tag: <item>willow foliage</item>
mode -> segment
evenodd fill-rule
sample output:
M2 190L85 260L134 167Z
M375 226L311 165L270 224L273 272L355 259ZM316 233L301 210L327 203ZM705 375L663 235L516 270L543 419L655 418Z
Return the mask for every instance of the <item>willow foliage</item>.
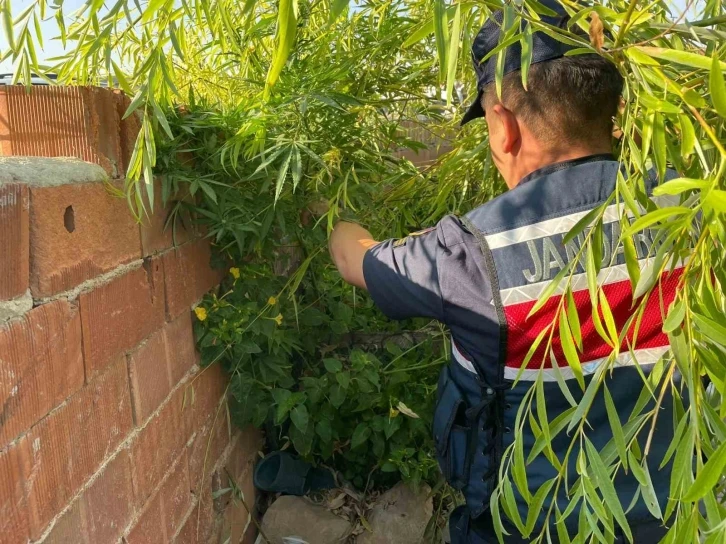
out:
M10 0L0 0L6 44L2 56L14 58L18 80L54 71L60 83L116 85L134 97L127 115L138 114L144 120L128 175L128 194L139 214L144 210L139 188L153 196L152 171L159 161L157 145L178 138L167 118L177 105L203 101L233 115L233 133L221 150L221 164L232 171L254 162L256 174L274 168L271 207L302 184L309 193L319 190L331 200L350 204L358 172L376 170L366 157L362 166L340 166L356 153L340 144L317 153L300 137L307 121L276 125L287 110L305 108L308 102L285 100L304 89L320 103L349 114L344 125L380 138L391 119L419 119L425 113L430 128L452 128L474 81L469 62L469 42L492 9L505 8L507 28L494 55L517 40L523 42L523 78L526 83L531 31L540 30L578 47L571 54L598 52L612 60L626 78L623 107L617 123L621 133L614 149L626 172L608 201L573 228L568 240L580 235L595 328L613 351L571 409L556 421L548 421L540 382L535 383L520 411L517 425L531 425L538 440L526 459L519 439L505 455L492 505L510 518L521 532L543 543L558 524L535 530L535 519L563 520L579 504L581 521L576 542L612 540L613 526L624 526L628 505L619 503L611 482L619 471L633 471L650 512L670 527L666 542L726 542L726 509L723 504L726 466L726 227L726 148L726 11L720 0L698 2L698 22L688 22L668 1L610 0L587 7L565 0L572 17L568 29L549 28L539 17L548 10L537 1L367 0L349 8L347 0L211 0L89 1L75 14L66 13L62 0L36 0L23 13L11 14ZM385 176L385 193L366 192L376 203L369 215L375 230L435 219L448 211L458 211L491 196L501 186L486 152L486 133L476 125L462 130L449 152L424 174L403 166ZM672 348L643 383L641 410L621 423L608 392L604 391L613 438L600 452L588 440L588 406L620 352L637 333L646 302L659 296L659 282L680 262L684 265L675 302L661 309ZM602 225L606 206L615 204L621 219L620 239L637 299L628 325L619 331L597 280L603 258ZM542 298L561 293L558 316L539 337L530 353L544 342L549 354L554 333L558 332L567 361L582 388L580 324L572 302L572 270L562 270ZM673 426L675 436L663 463L674 462L670 499L663 510L655 499L645 458L655 424ZM42 44L39 20L55 17L60 38L70 51L47 67L39 65L37 50ZM525 466L536 454L547 457L560 474L532 495L527 490ZM684 401L674 421L660 422L658 406L667 392ZM651 199L644 193L643 178L654 173L662 176L671 167L679 176L660 185ZM554 458L548 444L563 434L580 453L564 459ZM645 228L655 233L644 268L639 266L635 248ZM530 515L522 521L513 502L513 485L528 499ZM563 512L551 498L564 486L572 502ZM344 142L346 135L332 116L323 127ZM432 89L447 99L435 114L430 107ZM581 478L565 482L568 466L575 465ZM406 221L397 221L384 209L395 206ZM214 196L213 183L200 189ZM380 146L384 155L395 138ZM315 76L307 80L301 66Z

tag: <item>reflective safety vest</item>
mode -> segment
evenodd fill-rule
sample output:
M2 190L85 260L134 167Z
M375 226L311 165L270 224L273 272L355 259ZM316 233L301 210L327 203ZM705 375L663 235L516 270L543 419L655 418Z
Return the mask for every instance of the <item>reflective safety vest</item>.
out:
M464 492L470 520L482 519L497 483L504 451L514 442L516 413L535 381L542 379L548 421L552 421L582 400L584 393L566 359L559 334L558 317L562 290L555 290L545 304L532 316L528 314L554 277L570 263L579 259L586 232L565 243L562 238L590 211L607 201L615 189L620 164L601 156L563 168L544 169L540 174L467 214L461 221L462 227L477 238L483 255L499 326L497 366L485 365L465 353L455 335L452 342L453 362L441 371L434 421L434 435L439 463L448 483ZM592 379L603 379L623 426L629 420L643 391L643 375L648 377L669 348L668 338L662 330L663 315L673 300L683 268L668 270L659 279L640 316L637 335L630 330L619 347L619 353L611 365L605 365L613 349L596 330L585 269L580 262L576 263L570 284L581 327L581 348L578 352L586 388ZM613 203L604 208L601 269L596 279L609 303L617 332L623 331L633 311L633 292L620 239L623 206ZM656 427L649 445L649 467L660 508L664 508L669 494L670 465L659 468L673 435L674 400L669 391L661 401ZM620 467L613 482L625 510L631 527L654 520L641 494L637 480ZM589 407L587 436L599 452L613 439L602 385ZM525 466L528 488L532 494L558 473L542 453ZM634 235L635 250L642 270L661 242L655 229ZM563 462L573 436L562 430L551 442L553 453ZM535 442L535 434L526 417L516 434L523 440L525 461ZM554 322L550 355L545 356L548 334L522 367L535 340ZM569 455L567 485L572 486L577 480L576 460L580 449L577 445ZM570 501L563 484L557 496L557 506L563 512ZM528 505L514 487L521 518L526 520ZM636 435L642 451L651 429L650 423ZM571 537L578 522L579 507L568 518ZM649 196L657 182L648 178L640 189ZM646 396L640 415L652 410L655 402ZM561 378L571 393L569 400L560 388ZM542 512L551 505L548 498Z

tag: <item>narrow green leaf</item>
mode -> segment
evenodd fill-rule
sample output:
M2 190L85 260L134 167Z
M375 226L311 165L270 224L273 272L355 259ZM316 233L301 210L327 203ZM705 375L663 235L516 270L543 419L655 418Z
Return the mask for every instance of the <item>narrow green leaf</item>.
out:
M423 23L403 42L402 47L405 48L417 43L427 37L434 32L434 18L429 19Z
M705 335L722 346L726 346L726 327L704 316L693 313L693 319L697 325L699 330Z
M619 456L627 469L628 463L626 444L622 426L617 410L612 399L611 395L607 386L603 386L606 409L613 436Z
M301 156L299 148L296 145L294 148L292 160L292 166L293 190L295 190L302 178L302 163Z
M509 518L515 525L516 528L522 533L524 532L524 528L516 501L511 483L508 479L505 479L502 485L504 491L505 507L505 512Z
M640 488L643 496L644 501L651 514L658 519L662 519L662 513L657 496L655 492L648 467L647 461L644 461L642 466L634 457L632 453L628 451L628 457L631 469L634 475L640 484Z
M582 338L580 321L579 320L579 316L572 291L572 289L567 289L567 316L573 338L579 350L582 351Z
M278 8L278 14L276 40L277 46L267 75L265 89L265 99L269 98L271 88L277 81L281 72L287 61L296 37L298 14L298 0L280 0Z
M654 155L654 160L656 167L659 181L664 179L667 166L667 152L665 126L665 121L661 113L656 112L654 117L652 146Z
M348 6L350 0L331 0L330 12L330 16L329 20L332 24L343 12Z
M712 103L717 112L722 118L726 118L726 84L722 73L721 64L718 58L718 48L714 48L710 72L709 83Z
M653 191L653 195L657 196L668 195L677 195L690 190L702 190L711 186L712 182L707 180L686 178L676 178L656 187Z
M278 173L275 190L275 202L278 200L281 194L288 171L292 156L292 145L288 150L283 161Z
M681 501L690 502L694 502L704 497L710 491L712 491L720 479L723 475L726 468L726 442L723 442L702 468L698 474L695 480L683 497Z
M611 340L611 345L616 346L620 344L618 333L609 303L602 289L598 294L599 296L599 308L603 315L608 334Z
M448 19L446 9L445 0L434 0L434 8L433 21L439 64L439 82L444 84L446 77L446 70L448 65L447 60L447 53L449 44L448 25Z
M151 20L159 9L166 6L169 0L149 0L147 7L143 14L141 21L143 24ZM101 0L100 5L104 4Z
M659 208L643 216L631 224L626 233L627 235L631 235L641 231L657 223L672 219L690 212L690 209L680 206Z
M542 509L543 504L556 480L556 478L552 478L541 485L535 494L529 506L525 527L525 531L523 535L525 538L529 536L534 528L537 520Z
M671 333L681 326L686 312L686 306L682 300L680 300L670 308L663 324L663 331L667 333Z
M531 65L533 46L533 37L531 25L528 23L521 37L521 72L523 89L528 90L528 86L527 85L529 69Z
M539 296L537 301L528 314L528 318L536 314L543 305L547 303L554 292L560 285L560 283L565 279L565 275L569 273L568 267L566 265L550 282Z
M712 69L712 61L705 55L672 49L647 46L636 46L635 49L651 57L671 63L679 64L693 68L708 70ZM721 71L726 71L726 63L721 61L718 65Z
M561 311L559 321L559 332L562 348L566 359L575 376L580 387L584 392L585 386L583 373L581 365L571 333L570 329L564 315Z
M681 155L685 158L689 157L693 152L696 142L696 136L694 127L689 117L682 113L679 117L681 132Z
M585 437L585 442L589 461L606 505L607 505L616 520L630 542L632 542L632 534L624 512L613 483L608 472L607 468L600 457L599 453L589 439Z
M446 89L447 104L451 104L458 61L461 29L461 3L457 4L452 26L450 37L449 47L447 55L447 66Z
M623 235L621 239L623 244L625 261L626 266L630 280L632 285L638 285L640 277L640 268L636 249L632 237L628 235Z
M659 470L663 468L668 462L677 449L682 437L689 419L687 414L683 416L679 422L673 437L659 467Z
M597 278L599 267L596 263L593 251L593 245L592 242L587 244L586 255L586 274L588 289L593 307L595 307L597 302Z
M11 4L10 0L5 0L2 5L2 18L3 30L7 40L10 49L14 51L16 47L15 42L13 28L13 21L11 9Z
M164 131L171 140L175 139L174 138L173 134L170 127L165 115L156 102L154 102L153 105L154 113L157 120L162 127Z

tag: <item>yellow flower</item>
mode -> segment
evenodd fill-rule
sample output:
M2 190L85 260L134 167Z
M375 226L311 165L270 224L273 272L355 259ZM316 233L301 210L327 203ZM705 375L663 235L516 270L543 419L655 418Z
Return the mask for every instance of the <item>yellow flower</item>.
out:
M283 318L282 314L280 313L273 319L277 324L278 326L282 324Z
M389 414L389 418L394 419L399 413L400 412L392 407L390 407Z
M206 309L200 306L199 306L194 309L197 318L201 321L203 321L207 319L207 313Z
M235 267L231 267L229 271L230 273L234 278L236 280L240 278L240 272L239 268Z
M275 297L274 296L270 296L267 302L268 305L273 306L275 305L277 301Z

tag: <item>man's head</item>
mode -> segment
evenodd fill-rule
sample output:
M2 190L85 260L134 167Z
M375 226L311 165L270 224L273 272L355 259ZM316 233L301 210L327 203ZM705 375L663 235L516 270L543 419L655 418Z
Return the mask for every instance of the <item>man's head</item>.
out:
M498 43L502 14L498 11L487 22L477 36L472 47L472 54L478 78L479 96L464 118L462 124L478 117L486 116L490 137L490 146L494 162L510 188L514 187L523 176L547 164L593 154L610 152L613 118L617 112L624 79L611 62L596 54L564 56L565 52L573 48L539 32L533 34L533 57L525 91L521 79L521 48L518 43L506 49L501 99L497 97L494 80L496 55L480 62ZM558 17L549 17L549 25L564 27L568 20L559 3L551 0L543 3L563 14Z

